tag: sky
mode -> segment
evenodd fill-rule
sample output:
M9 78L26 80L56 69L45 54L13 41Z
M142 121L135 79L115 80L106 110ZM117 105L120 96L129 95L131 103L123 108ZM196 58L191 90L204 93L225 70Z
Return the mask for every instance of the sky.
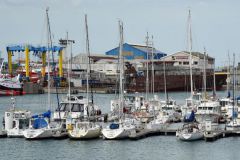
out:
M90 44L90 52L96 54L104 54L105 52L114 48L118 45L119 41L118 20L122 20L124 25L124 42L132 44L137 44L144 45L147 31L152 36L155 48L168 54L172 54L183 50L187 50L187 24L188 10L191 9L192 17L193 51L203 52L205 47L208 54L216 59L216 66L222 66L227 65L227 54L236 54L236 61L239 62L240 58L240 30L240 0L36 0L0 0L0 49L2 57L6 57L6 46L13 44L23 44L42 45L46 44L46 8L49 7L49 13L50 25L53 37L53 42L57 45L59 38L65 38L68 31L69 38L77 41L73 46L73 54L85 53L85 41L84 14L88 15L89 36Z

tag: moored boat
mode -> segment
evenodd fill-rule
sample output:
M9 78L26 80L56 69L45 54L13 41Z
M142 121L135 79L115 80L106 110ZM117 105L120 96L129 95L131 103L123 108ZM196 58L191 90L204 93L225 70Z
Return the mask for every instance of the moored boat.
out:
M179 140L188 141L192 141L199 140L203 139L204 133L202 132L204 131L199 128L197 123L187 123L183 125L183 127L176 132L176 135Z

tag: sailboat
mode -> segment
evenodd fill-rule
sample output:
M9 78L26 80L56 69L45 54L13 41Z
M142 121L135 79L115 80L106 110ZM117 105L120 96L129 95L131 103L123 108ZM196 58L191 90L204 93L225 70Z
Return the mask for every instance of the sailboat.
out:
M87 81L87 104L84 108L84 119L82 120L78 120L73 127L73 129L68 131L68 134L71 139L91 139L100 137L101 129L100 125L99 125L94 122L90 121L89 113L89 109L92 108L94 108L93 99L93 95L92 98L92 102L89 102L89 83L90 65L90 54L89 45L88 28L87 19L87 15L85 15L85 20L86 38L86 47L88 59L87 66L87 73L86 77ZM94 114L93 116L95 116Z
M189 9L188 22L188 48L190 55L189 61L190 67L190 76L191 90L191 94L190 98L186 99L186 105L182 107L183 117L184 117L183 121L186 123L176 132L176 137L181 140L188 141L198 140L203 138L203 131L199 129L198 125L199 124L194 122L195 120L195 113L194 109L200 104L201 98L201 94L195 93L193 91L192 69L192 48L191 21L191 12ZM190 111L190 116L186 116L189 114Z
M23 132L25 138L30 140L39 139L52 138L53 135L57 132L61 131L62 129L62 125L57 123L54 123L50 124L51 112L49 109L48 111L42 114L40 114L32 116L33 122L33 124L31 124L31 128L28 129ZM47 22L48 40L48 47L47 51L48 59L48 68L50 68L50 49L51 51L53 50L51 34L50 30L50 26L48 12L48 7L46 10ZM48 70L48 104L50 108L50 73ZM50 45L49 43L50 40Z
M204 133L202 129L200 129L198 123L187 123L185 124L184 124L182 128L176 132L176 136L177 136L179 140L188 141L192 141L199 140L203 139Z
M189 58L190 77L190 89L191 89L190 93L190 97L186 99L186 104L181 107L183 117L188 114L191 113L192 110L196 109L196 107L200 104L201 98L202 97L201 93L195 92L193 90L193 83L192 66L192 41L191 24L191 12L189 9L188 22L188 51L190 55Z
M120 65L119 63L120 69L120 75L119 84L120 82L119 89L119 101L118 99L119 105L119 120L118 122L114 122L102 129L103 139L107 139L111 140L116 139L121 139L128 138L131 132L135 132L136 127L130 122L123 119L122 115L124 100L123 93L124 95L123 82L124 77L123 58L123 54L122 56L123 48L123 24L120 20L119 22L120 41L119 51Z

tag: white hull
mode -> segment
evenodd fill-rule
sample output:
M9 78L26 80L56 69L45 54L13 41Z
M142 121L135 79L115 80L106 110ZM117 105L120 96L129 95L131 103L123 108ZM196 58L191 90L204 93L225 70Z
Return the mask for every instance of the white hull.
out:
M192 141L199 140L203 139L203 133L202 132L188 133L177 132L176 135L177 133L176 137L177 135L178 139L185 141Z
M59 130L55 132L54 133L52 136L53 138L58 139L63 139L68 137L68 132L65 130Z
M219 119L220 115L218 114L197 114L196 112L195 117L197 122L201 123L207 121L205 120L210 121L214 123L217 123Z
M120 127L116 129L109 129L111 128L102 129L103 138L106 139L112 140L115 139L123 139L128 138L131 133L131 132L135 130L135 127L134 126L130 126L128 127Z
M22 129L11 129L7 131L7 136L10 138L24 138L23 132L25 131Z
M92 139L97 138L99 137L101 132L101 129L98 125L97 127L85 129L81 129L73 130L69 131L68 134L71 139Z
M42 128L40 129L29 129L24 131L23 134L26 139L39 139L52 138L54 133L59 129L53 128Z

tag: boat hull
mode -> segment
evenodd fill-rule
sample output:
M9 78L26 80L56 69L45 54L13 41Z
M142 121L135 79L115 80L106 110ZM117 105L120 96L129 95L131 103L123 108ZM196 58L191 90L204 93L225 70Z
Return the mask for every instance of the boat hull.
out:
M72 130L68 132L68 135L70 139L92 139L99 138L101 132L101 128L100 127L96 127L94 128L84 129Z
M112 129L108 128L102 129L103 139L109 140L120 139L124 139L129 138L129 136L131 133L132 132L135 130L135 127L131 127L131 126L129 127L121 127L116 129Z
M197 122L202 123L200 122L205 122L206 120L210 121L214 123L217 123L219 121L220 115L218 114L197 114L196 112L195 117Z
M186 141L194 141L203 139L203 135L204 137L203 133L199 132L193 133L183 133L179 132L181 133L177 133L177 136L179 140Z
M10 129L12 130L8 130L7 133L7 137L12 138L24 138L23 132L25 131L21 129Z
M31 140L38 139L42 139L53 138L53 134L57 131L56 129L48 128L43 128L39 129L33 129L25 130L23 133L24 137L27 139Z

